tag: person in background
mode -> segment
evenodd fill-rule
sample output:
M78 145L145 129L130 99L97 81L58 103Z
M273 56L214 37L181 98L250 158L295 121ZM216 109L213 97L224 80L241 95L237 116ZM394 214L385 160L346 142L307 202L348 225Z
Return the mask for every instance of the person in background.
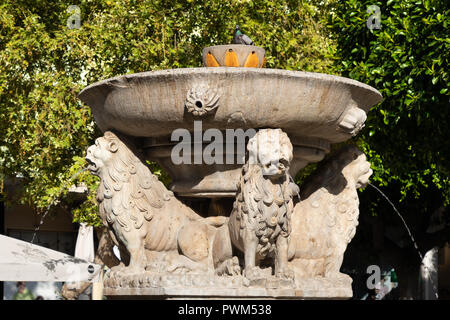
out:
M35 300L35 298L31 291L29 291L26 287L25 282L21 281L22 282L17 282L16 287L17 285L17 292L14 294L13 299L14 300Z

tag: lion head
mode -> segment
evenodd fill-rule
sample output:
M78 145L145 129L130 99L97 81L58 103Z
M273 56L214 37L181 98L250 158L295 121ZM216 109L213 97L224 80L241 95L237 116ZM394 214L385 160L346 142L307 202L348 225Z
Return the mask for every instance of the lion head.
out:
M365 186L369 183L369 179L373 172L368 161L367 160L365 154L352 145L346 145L335 153L328 159L322 163L312 175L307 179L302 187L302 199L307 198L311 193L315 191L316 186L325 186L333 194L337 194L345 188L350 188L357 189Z
M120 146L122 146L122 143L113 132L106 131L103 137L100 137L95 140L95 144L89 147L85 158L88 163L88 167L87 167L92 174L102 177L105 172L112 166L114 166L119 158L123 158L125 166L130 164L134 162L131 152L126 152L127 148L123 148L118 152Z
M279 129L262 129L253 137L248 141L247 150L249 154L249 163L260 166L262 174L270 178L277 178L284 175L288 172L293 156L293 147L286 133Z
M139 228L143 222L142 218L149 220L153 217L154 209L158 209L163 207L164 201L168 201L174 193L166 189L166 188L150 170L137 156L133 145L124 137L120 138L112 132L106 131L104 136L96 139L95 144L89 147L85 158L88 163L88 168L92 174L99 176L101 180L97 193L97 199L101 216L105 218L108 223L115 223L117 220L125 229L129 229L131 220L135 228Z
M366 155L356 148L355 146L350 145L344 147L337 152L331 160L332 166L334 168L341 173L343 177L357 189L365 186L369 183L369 179L373 172L370 164L367 160Z
M357 188L365 187L369 183L369 179L373 172L370 164L367 160L366 155L360 151L355 147L351 147L353 148L349 148L347 152L351 153L352 161L345 165L342 171L343 175L348 179L352 179L355 183L355 187Z

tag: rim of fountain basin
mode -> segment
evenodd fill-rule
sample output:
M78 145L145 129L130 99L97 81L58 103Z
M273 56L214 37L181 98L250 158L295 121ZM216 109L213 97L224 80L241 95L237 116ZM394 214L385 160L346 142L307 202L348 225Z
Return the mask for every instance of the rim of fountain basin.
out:
M179 75L191 73L194 71L202 71L209 74L212 73L239 73L243 71L247 73L271 74L296 77L297 78L313 78L330 81L335 81L364 89L369 91L375 95L379 95L379 101L369 107L369 108L382 101L383 97L379 91L373 87L353 79L340 76L323 73L293 70L266 68L255 68L233 67L213 67L209 68L205 67L197 67L193 68L185 68L169 69L149 71L121 75L97 81L82 89L78 95L79 98L89 90L95 87L106 85L118 80L148 77L154 77L168 75Z

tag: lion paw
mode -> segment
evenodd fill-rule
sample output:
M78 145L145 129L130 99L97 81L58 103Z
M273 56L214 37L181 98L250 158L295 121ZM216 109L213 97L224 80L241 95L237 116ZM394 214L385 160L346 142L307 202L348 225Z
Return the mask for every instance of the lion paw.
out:
M236 256L232 258L229 264L229 274L232 275L240 275L241 273L241 267L240 267L238 258Z
M246 267L243 274L244 276L245 277L250 280L254 280L259 279L266 278L266 275L264 271L260 268L256 266L252 267Z
M152 262L147 264L145 268L146 271L149 271L158 273L162 273L168 269L169 267L169 266L168 262L164 261L152 261Z
M235 255L233 258L226 260L219 265L216 270L216 274L219 275L223 275L236 276L241 274L241 270L238 259Z
M121 261L120 264L116 266L114 266L110 269L109 273L110 277L116 277L123 273L126 267Z
M146 269L142 266L138 265L129 266L125 266L122 262L120 264L111 268L110 273L111 276L119 276L125 274L139 274L144 272L145 270Z
M294 278L294 273L291 269L287 268L279 270L275 273L275 275L276 277L284 280L293 280Z

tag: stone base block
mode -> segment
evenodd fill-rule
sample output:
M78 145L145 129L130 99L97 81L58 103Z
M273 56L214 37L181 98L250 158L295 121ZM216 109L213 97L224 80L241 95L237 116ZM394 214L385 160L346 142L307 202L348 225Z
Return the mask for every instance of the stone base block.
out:
M241 276L220 276L200 274L160 274L147 272L141 275L115 276L106 278L104 282L104 295L111 299L347 299L352 297L351 280L345 279L329 279L320 277L307 279L283 280L272 276L262 279L249 280Z

